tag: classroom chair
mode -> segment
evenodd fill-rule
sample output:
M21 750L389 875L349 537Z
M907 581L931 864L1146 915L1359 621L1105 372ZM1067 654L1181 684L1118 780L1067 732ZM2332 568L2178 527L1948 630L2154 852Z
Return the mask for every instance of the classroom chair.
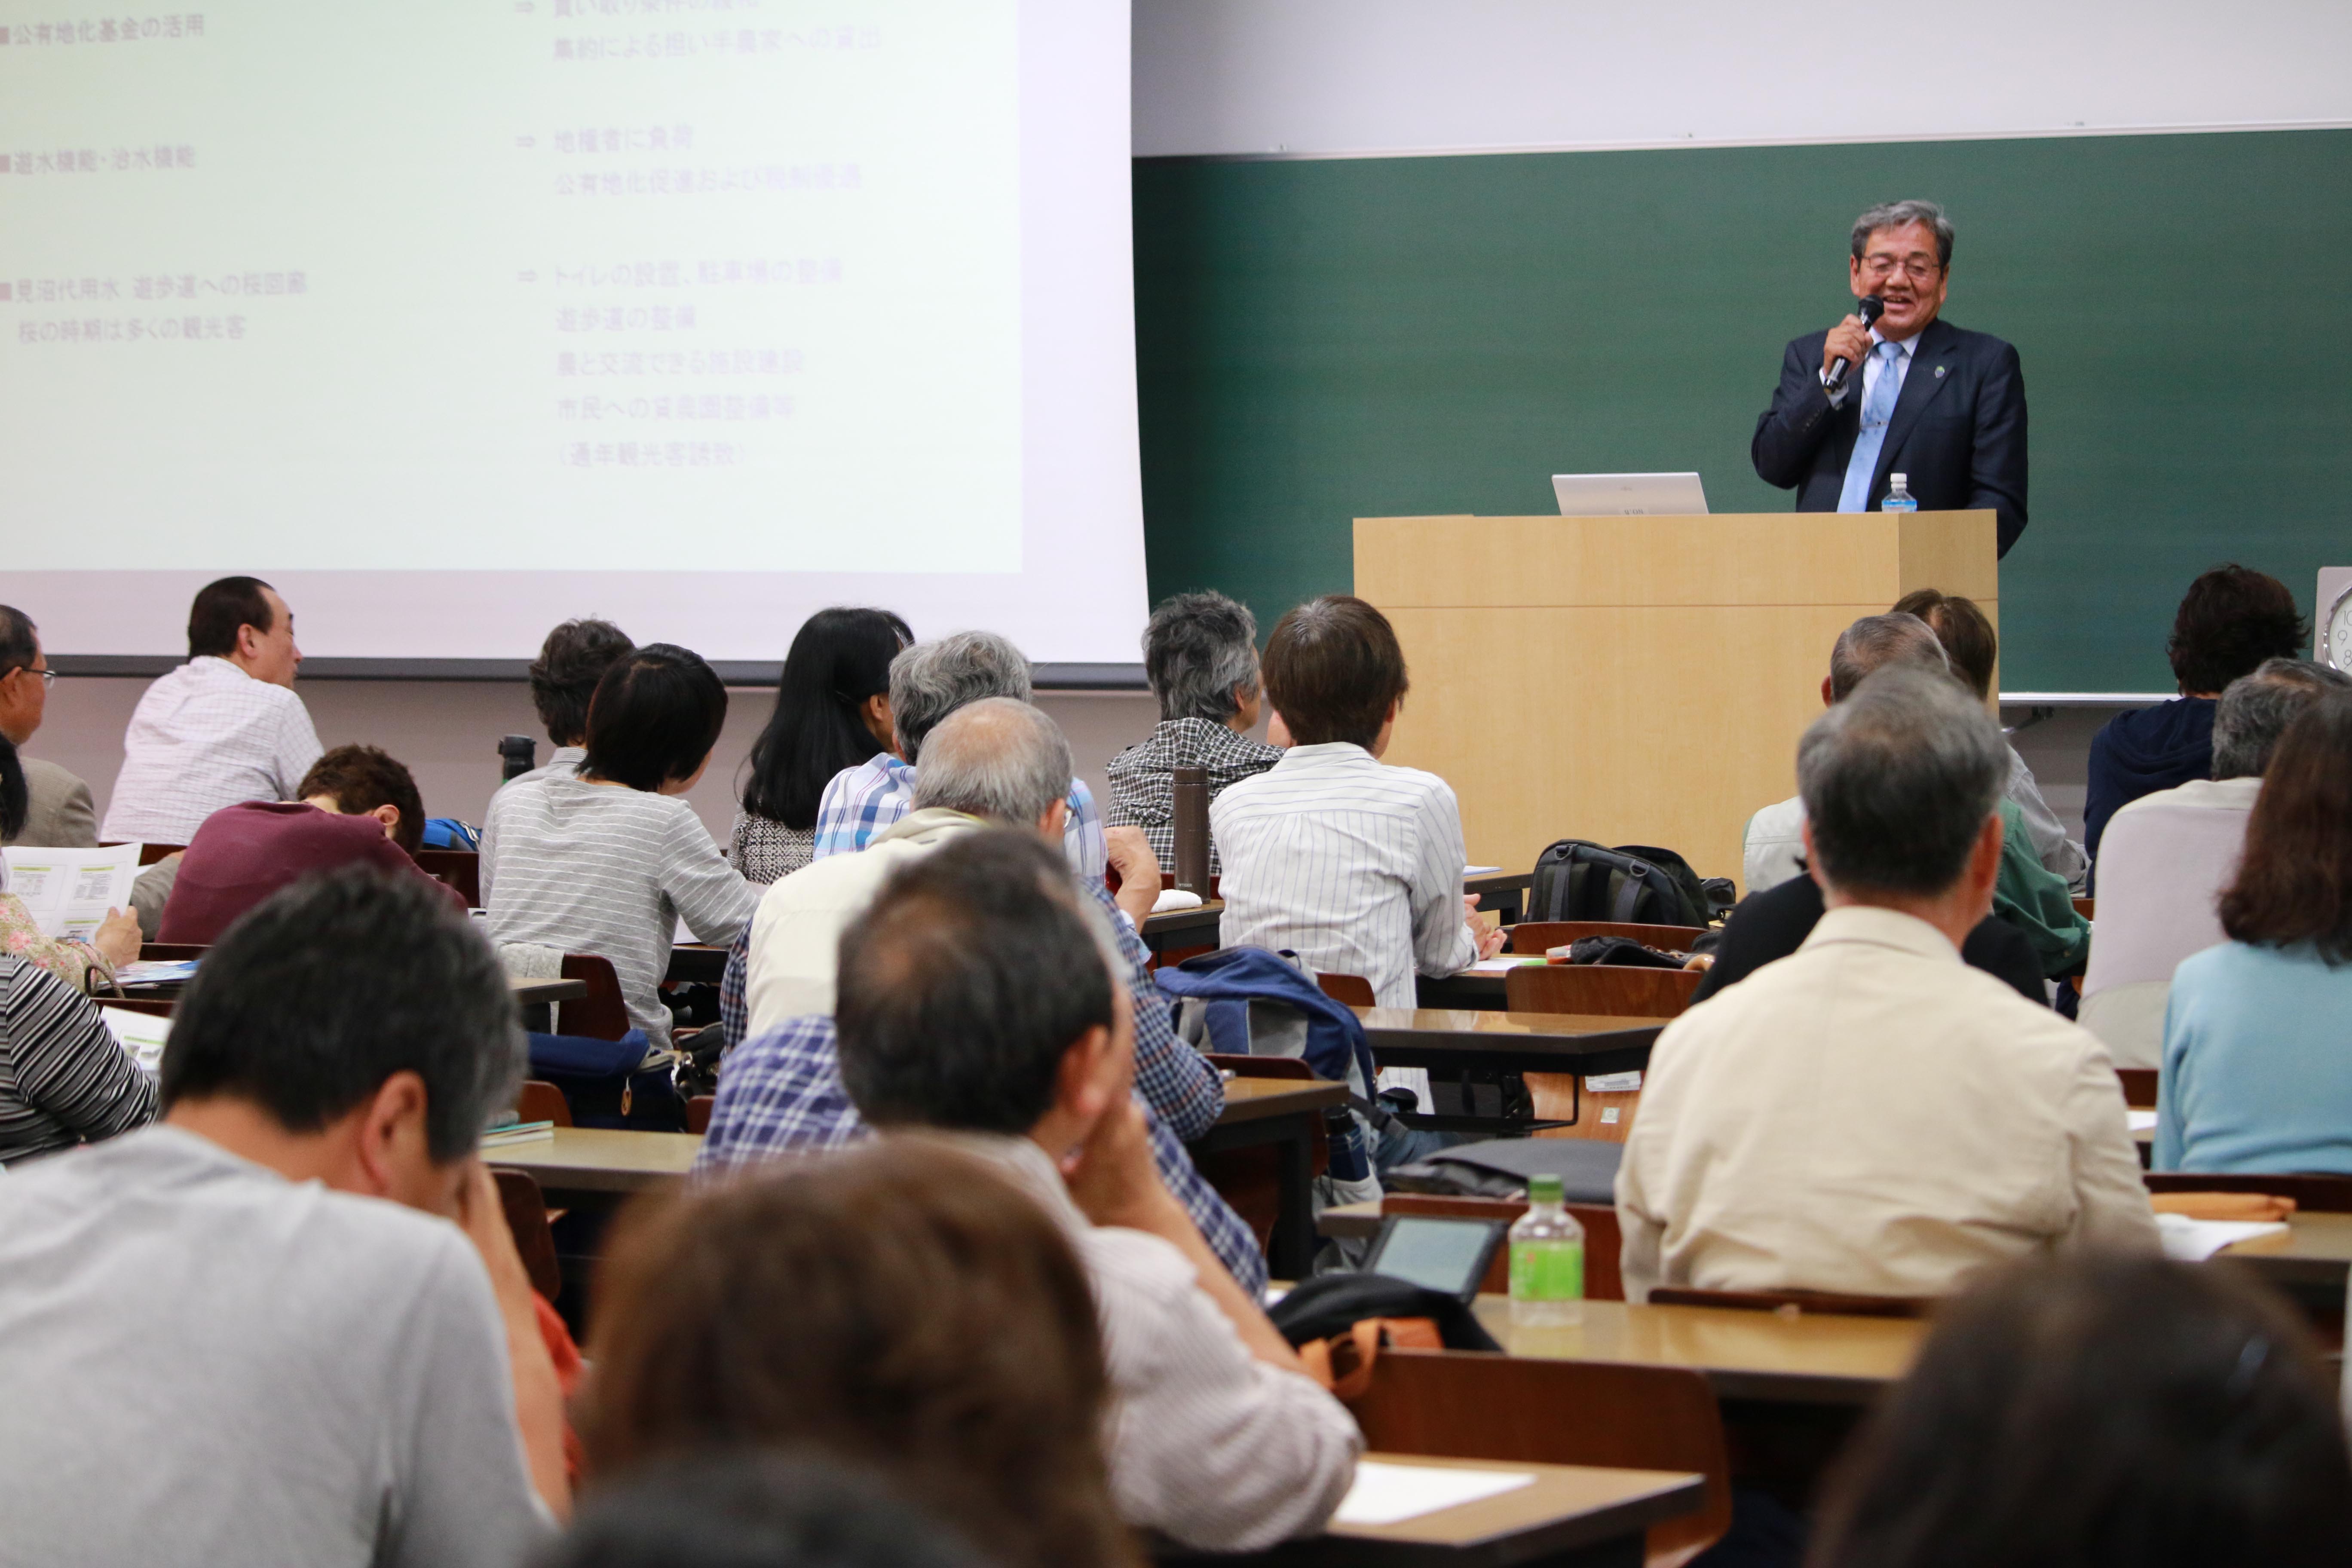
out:
M140 957L142 962L170 962L200 961L210 952L208 946L204 944L173 943L144 942L141 947Z
M1797 1290L1738 1291L1660 1286L1653 1288L1647 1300L1651 1306L1692 1306L1757 1311L1912 1319L1927 1318L1936 1303L1933 1298L1901 1298Z
M434 848L420 848L412 855L419 868L436 879L454 888L463 895L469 909L481 907L479 886L479 857L478 852Z
M571 1127L574 1124L569 1103L560 1089L553 1083L541 1079L526 1079L520 1084L516 1106L518 1120L526 1122L546 1121L558 1127Z
M561 978L583 981L589 988L586 997L558 1004L558 1033L618 1041L632 1026L616 974L609 959L600 955L565 953L562 959Z
M533 1289L552 1303L562 1290L562 1281L549 1215L542 1192L535 1178L527 1172L494 1166L490 1171L495 1179L505 1216Z
M1583 938L1598 936L1622 937L1669 952L1689 952L1704 929L1685 926L1596 921L1524 921L1507 929L1511 935L1508 950L1515 954L1539 955Z
M1505 976L1507 1011L1593 1015L1664 1019L1680 1016L1702 978L1698 972L1616 965L1530 964L1510 969Z
M96 994L89 998L95 1005L152 1016L170 1017L173 1016L177 1000Z
M1648 1568L1678 1568L1723 1536L1732 1518L1728 1450L1717 1397L1703 1373L1685 1369L1523 1358L1483 1352L1383 1349L1374 1362L1370 1388L1350 1405L1370 1450L1490 1461L1542 1463L1698 1473L1706 1478L1706 1500L1701 1511L1651 1527L1644 1558Z
M1262 1146L1210 1150L1190 1149L1197 1171L1252 1229L1262 1253L1268 1249L1279 1210L1278 1157L1276 1149ZM1311 1080L1316 1075L1302 1058L1203 1053L1211 1067L1237 1076ZM1328 1169L1328 1138L1319 1120L1313 1127L1310 1157L1313 1173L1320 1176Z
M687 1131L698 1137L708 1132L715 1106L715 1095L694 1095L687 1100Z
M143 843L139 863L142 868L154 865L172 855L185 849L185 845Z
M1613 1205L1573 1203L1564 1205L1585 1229L1585 1294L1587 1300L1623 1301L1621 1268L1622 1237ZM1381 1215L1414 1215L1438 1217L1493 1220L1508 1226L1525 1214L1528 1206L1525 1200L1391 1193L1382 1197ZM1480 1287L1484 1293L1504 1295L1508 1291L1508 1257L1507 1248L1498 1249Z
M2150 1068L2118 1068L2115 1069L2127 1107L2137 1110L2154 1110L2158 1104L2158 1070Z
M2151 1194L2200 1192L2265 1194L2294 1199L2298 1212L2335 1214L2352 1213L2352 1175L2320 1173L2231 1173L2185 1172L2158 1173L2143 1172L2143 1183Z
M1377 1005L1376 995L1369 980L1363 976L1334 973L1318 973L1316 977L1319 987L1327 995L1349 1006L1373 1007Z

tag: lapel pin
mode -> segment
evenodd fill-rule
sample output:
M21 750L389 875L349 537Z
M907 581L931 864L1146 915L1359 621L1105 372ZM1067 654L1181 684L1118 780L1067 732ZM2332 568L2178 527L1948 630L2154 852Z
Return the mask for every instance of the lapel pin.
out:
M1939 363L1935 370L1935 378L1941 379L1945 376L1948 367Z

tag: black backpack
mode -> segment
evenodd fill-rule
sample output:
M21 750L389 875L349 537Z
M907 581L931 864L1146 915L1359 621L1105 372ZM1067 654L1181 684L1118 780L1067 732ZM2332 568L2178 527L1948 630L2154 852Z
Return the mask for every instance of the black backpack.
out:
M1538 858L1523 919L1534 921L1596 921L1704 927L1720 918L1735 901L1728 879L1700 879L1681 856L1671 851L1634 844L1610 848L1591 841L1562 839L1548 847Z

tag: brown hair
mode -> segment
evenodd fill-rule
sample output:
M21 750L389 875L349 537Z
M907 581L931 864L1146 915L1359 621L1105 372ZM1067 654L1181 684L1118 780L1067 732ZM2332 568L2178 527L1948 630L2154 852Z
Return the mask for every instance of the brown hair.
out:
M1297 744L1349 742L1370 749L1387 719L1390 709L1410 687L1405 661L1392 626L1379 610L1358 597L1334 595L1318 597L1292 608L1276 624L1264 655L1262 677L1266 693Z
M2234 563L2213 568L2194 579L2179 607L2166 651L2182 692L2218 694L2232 680L2252 671L2269 657L2295 657L2306 644L2308 626L2298 613L2293 593L2273 577Z
M1974 600L1929 588L1908 593L1893 606L1893 612L1914 615L1929 625L1944 649L1953 673L1965 681L1980 700L1990 698L1998 652L1997 636L1990 620Z
M400 813L392 836L394 843L413 856L422 844L425 817L418 789L408 768L380 749L362 744L345 744L325 752L306 773L294 794L298 801L322 795L331 797L345 815L364 815L389 804Z
M579 618L563 622L550 632L528 671L533 703L551 742L560 747L581 744L584 741L590 702L604 672L635 649L629 637L610 622L594 618Z
M900 1134L860 1149L791 1160L746 1179L632 1213L599 1280L600 1310L581 1428L593 1469L606 1477L646 1460L751 1447L801 1449L877 1468L1012 1568L1121 1568L1139 1560L1111 1501L1102 1446L1108 1387L1090 1287L1067 1241L1047 1214L975 1159L917 1136Z
M2331 965L2352 961L2352 694L2327 689L2312 697L2281 736L2270 759L2251 816L2236 879L2221 895L2221 927L2234 941L2284 946L2310 941Z

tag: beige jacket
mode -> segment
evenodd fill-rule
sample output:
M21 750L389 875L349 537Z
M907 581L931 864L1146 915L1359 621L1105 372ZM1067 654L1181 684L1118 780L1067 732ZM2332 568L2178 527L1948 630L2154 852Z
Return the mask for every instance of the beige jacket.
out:
M20 757L28 789L28 813L24 831L6 843L37 847L59 848L94 848L99 843L93 797L87 784L63 767L41 759Z
M1844 906L1827 912L1800 951L1692 1009L1660 1036L1616 1186L1627 1297L1639 1301L1657 1284L1729 1289L1797 1289L1906 1297L1944 1295L1979 1269L2059 1244L2100 1244L2154 1253L2159 1242L2109 1055L2092 1035L1962 963L1950 942L1922 921L1885 909Z

